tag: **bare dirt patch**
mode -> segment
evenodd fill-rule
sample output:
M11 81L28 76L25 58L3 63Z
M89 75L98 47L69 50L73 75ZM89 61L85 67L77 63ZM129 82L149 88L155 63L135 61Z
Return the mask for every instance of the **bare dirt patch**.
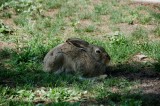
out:
M14 9L10 8L5 8L7 9L2 9L4 10L0 12L0 16L3 23L8 26L14 29L17 29L18 27L17 25L16 27L16 23L15 25L14 20L17 16L17 15ZM6 17L3 16L3 14L10 14L10 16Z
M154 30L156 26L154 25L149 25L135 24L131 25L127 23L121 23L116 25L119 29L120 31L126 35L131 35L131 33L132 33L138 28L142 28L140 27L144 28L147 32L150 32Z
M139 88L143 89L144 94L145 93L149 93L160 94L160 79L158 78L154 78L156 79L147 79L149 80L146 79L141 81L141 85L140 83Z
M9 43L1 41L0 42L0 50L5 49L3 48L7 48L12 49L16 47L16 44L14 43Z
M92 3L95 5L102 3L102 1L100 0L92 0Z
M141 53L139 53L135 54L130 60L129 63L134 62L138 62L143 63L148 62L153 63L157 62L157 61L149 57L148 56Z
M130 35L131 33L135 31L138 26L138 24L130 25L126 23L119 23L121 24L117 24L117 26L120 30L120 31L126 35Z
M13 18L5 18L4 20L3 18L3 23L8 26L14 29L18 29L18 28L15 24L13 20L15 19Z
M57 13L58 15L59 10L57 9L49 9L49 10L44 12L43 15L49 17L53 18L56 17Z
M82 27L86 27L93 24L94 23L90 20L84 19L86 20L80 20L79 25Z
M109 26L110 25L109 21L110 22L109 16L103 15L101 17L101 21L102 21L98 26L98 30L99 28L100 32L105 34L108 33L112 33L112 31Z

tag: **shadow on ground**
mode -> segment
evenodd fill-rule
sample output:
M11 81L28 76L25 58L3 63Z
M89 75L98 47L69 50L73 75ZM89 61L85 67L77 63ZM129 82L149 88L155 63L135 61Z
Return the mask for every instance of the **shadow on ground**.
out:
M111 95L106 98L98 99L88 99L83 101L77 102L74 104L68 102L68 104L66 101L66 105L80 105L85 106L86 104L89 105L94 105L92 104L98 105L102 104L105 105L115 103L119 104L121 102L125 102L120 104L127 104L128 99L128 103L133 103L130 101L137 101L137 104L142 101L142 105L147 106L155 106L160 103L160 63L144 64L136 62L132 63L120 64L108 67L107 73L109 77L108 78L112 77L123 78L127 79L131 81L140 81L140 85L139 88L143 90L142 94L124 94L124 95L116 93L112 93ZM4 53L3 54L3 56L0 56L4 58L0 58L0 86L4 87L8 86L9 87L14 88L18 86L23 87L27 85L31 86L30 90L33 87L53 87L62 86L64 82L67 84L72 84L73 80L77 82L75 83L79 83L79 80L76 78L70 78L74 76L65 76L67 75L61 76L55 76L55 75L42 72L42 70L28 70L24 69L24 71L20 71L15 69L10 68L10 64L4 64L4 59L5 57L5 61L8 57L8 54L3 52L2 50L0 54ZM8 103L15 104L19 103L22 104L27 104L34 105L35 103L22 102L18 101L11 101ZM49 102L48 105L53 105L54 103ZM129 104L127 105L131 105L133 104ZM123 101L123 100L125 100L127 101ZM62 103L57 104L58 105ZM24 68L26 67L21 67ZM36 103L37 104L40 102ZM62 104L64 103L63 101Z
M109 105L114 106L120 104L123 106L141 106L139 105L146 106L158 106L160 102L159 100L160 98L160 94L154 94L150 93L148 94L140 94L142 95L134 94L123 95L117 94L113 94L106 98L98 99L88 99L83 101L69 102L59 102L57 103L49 101L45 102L47 101L43 101L33 102L35 103L31 102L17 101L10 101L9 100L8 105L15 106L23 105L32 106L36 105L40 106L39 105L51 106L55 105L53 106L86 106L90 105L88 106L94 106L92 105L97 106L103 105L105 106Z
M128 79L131 80L142 80L153 79L160 80L160 64L159 62L153 63L146 63L134 62L132 63L120 64L112 66L110 66L108 70L105 72L110 76L119 77L123 77Z

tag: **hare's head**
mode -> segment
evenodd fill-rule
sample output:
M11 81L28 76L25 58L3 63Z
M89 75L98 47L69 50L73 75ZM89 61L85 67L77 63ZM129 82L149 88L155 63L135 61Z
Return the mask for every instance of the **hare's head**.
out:
M88 49L89 52L90 50L89 54L90 52L92 56L97 62L104 64L108 64L110 61L110 57L108 53L107 53L103 47L92 45L90 45Z
M70 44L71 44L76 47L84 51L85 52L92 58L97 62L101 63L102 64L106 64L107 65L108 64L110 60L110 56L109 55L105 50L103 47L98 46L90 44L86 41L82 40L78 38L70 38L65 41Z

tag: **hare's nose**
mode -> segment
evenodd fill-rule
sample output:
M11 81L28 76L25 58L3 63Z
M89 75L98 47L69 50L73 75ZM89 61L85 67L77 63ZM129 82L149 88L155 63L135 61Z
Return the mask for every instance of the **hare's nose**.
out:
M109 60L111 60L110 56L107 54L105 54L105 58Z

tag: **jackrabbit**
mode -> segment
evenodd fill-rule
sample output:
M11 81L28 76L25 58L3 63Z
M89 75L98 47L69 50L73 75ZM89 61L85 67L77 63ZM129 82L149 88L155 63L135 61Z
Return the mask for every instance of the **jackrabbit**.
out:
M68 38L65 43L60 44L49 51L46 55L43 62L43 70L46 72L51 72L51 71L57 74L63 72L69 73L70 72L78 73L85 77L93 77L98 76L104 74L107 66L110 60L110 57L103 47L98 46L90 44L86 41L82 40L78 38Z

